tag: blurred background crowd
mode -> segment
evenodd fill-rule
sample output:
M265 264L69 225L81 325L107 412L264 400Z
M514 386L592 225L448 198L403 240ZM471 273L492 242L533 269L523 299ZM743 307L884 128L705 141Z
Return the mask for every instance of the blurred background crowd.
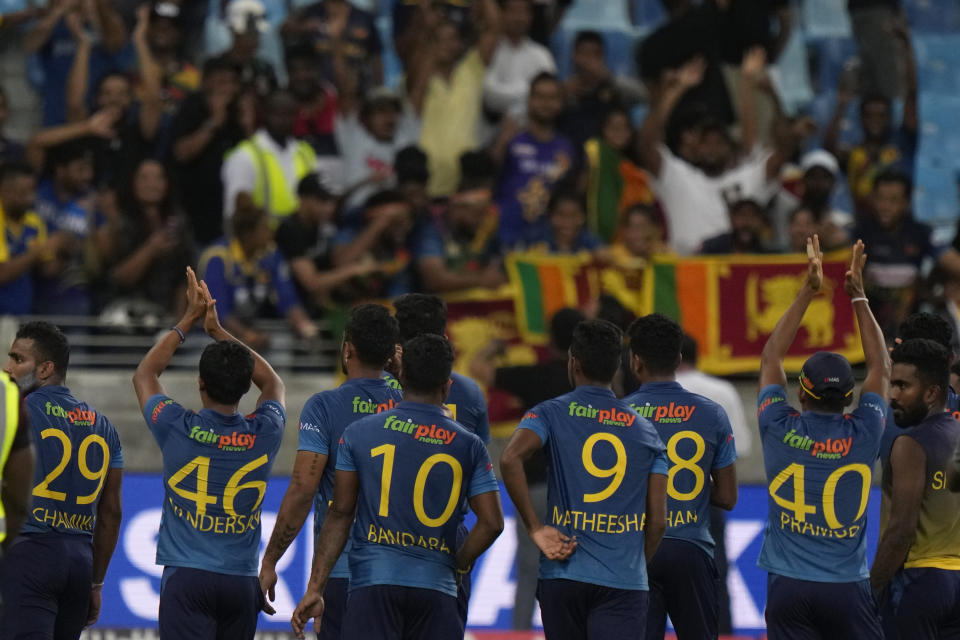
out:
M227 328L258 349L270 339L258 323L265 318L284 318L300 339L317 336L317 321L333 308L414 291L448 293L477 288L496 289L505 284L504 255L519 250L558 254L591 253L596 261L635 277L655 255L801 252L806 237L817 231L827 249L840 249L859 236L869 248L868 295L886 329L923 303L935 305L955 323L960 321L960 254L953 243L960 169L956 107L960 105L960 8L954 0L463 0L164 0L143 5L136 0L0 0L0 314L92 315L115 324L179 313L184 266L193 265L210 286Z

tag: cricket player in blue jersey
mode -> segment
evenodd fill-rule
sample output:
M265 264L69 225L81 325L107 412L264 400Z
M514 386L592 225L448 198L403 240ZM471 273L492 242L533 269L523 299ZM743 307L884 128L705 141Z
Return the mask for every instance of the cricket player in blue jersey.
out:
M530 536L542 552L538 592L546 640L597 640L642 637L647 623L648 588L647 567L666 529L667 466L665 448L653 426L615 396L610 387L621 360L622 332L608 321L583 321L576 327L569 351L568 369L574 391L535 406L523 418L500 459L503 481ZM548 456L548 524L540 522L532 505L522 463L543 446Z
M877 608L870 587L866 555L866 511L874 464L883 430L890 375L890 360L883 336L864 295L862 270L866 260L863 242L857 241L845 283L858 323L867 370L858 407L849 414L843 413L853 397L855 382L849 362L837 353L819 352L807 358L800 373L798 395L802 413L788 405L783 361L794 341L806 310L823 285L822 256L817 235L808 241L808 271L804 285L771 334L762 353L758 404L759 426L769 489L768 514L758 565L769 572L766 617L769 639L855 638L865 640L883 638Z
M160 584L159 629L161 640L253 639L259 612L264 603L257 576L262 504L270 471L282 440L285 418L283 382L263 358L234 339L218 322L215 304L204 282L198 283L192 269L187 269L187 309L182 320L156 343L139 364L133 379L139 405L162 454L164 498L155 562L164 567ZM216 341L204 348L199 365L199 390L203 409L195 413L166 395L158 378L195 324L202 319L205 331ZM238 403L252 383L261 391L255 412L245 417L238 412Z
M412 292L398 298L393 302L399 327L401 343L405 343L418 336L428 334L445 336L447 324L447 303L437 296ZM446 405L451 417L488 445L490 440L490 431L485 394L474 380L454 371L451 375L451 385ZM472 573L461 575L458 590L458 606L462 623L466 625L472 582ZM462 520L468 507L464 503L457 539L458 546L462 544L467 534L467 529Z
M419 336L427 334L445 336L447 324L447 306L444 300L434 295L413 293L401 296L393 302L399 327L401 344ZM446 405L451 413L451 417L479 437L487 445L490 440L490 430L485 396L478 384L471 379L456 372L451 372L451 386Z
M463 637L464 629L457 610L457 576L469 571L477 557L491 545L504 527L497 482L485 447L480 439L446 416L445 407L454 356L452 346L441 336L425 335L405 343L402 356L403 402L393 410L354 422L343 432L338 455L333 499L321 531L308 588L290 621L298 637L303 639L306 622L324 614L324 587L352 531L350 559L350 589L342 634L344 638L375 638L379 640L443 640ZM459 509L466 498L478 519L461 546L456 545Z
M714 541L710 532L711 504L730 511L735 506L738 494L735 463L737 457L731 425L724 409L716 402L686 390L676 380L684 335L678 324L661 313L638 318L629 328L632 369L641 386L636 392L624 399L640 416L650 420L667 448L669 470L667 486L667 531L648 567L650 595L646 640L664 639L667 614L673 622L679 640L707 640L717 638L719 622L719 575L714 559Z
M894 342L898 344L914 339L930 339L940 344L946 349L951 361L954 359L953 349L953 329L950 323L940 316L926 312L920 312L909 315L900 325L898 335ZM905 432L909 427L897 423L892 406L887 410L884 432L879 453L881 468L886 468L894 440ZM948 385L946 392L945 411L951 413L952 417L960 420L960 396Z
M889 457L883 467L880 539L870 576L874 594L880 604L884 633L887 640L929 640L960 637L960 495L950 492L946 477L954 447L960 438L960 422L944 408L949 381L950 353L941 343L926 339L911 339L898 344L892 352L891 403L898 426L904 427L893 443Z
M300 531L313 503L314 507L314 536L319 535L329 503L332 499L338 445L343 432L348 425L371 414L387 411L395 407L402 397L400 391L390 386L381 374L388 360L394 355L398 337L397 322L386 307L374 304L365 304L352 309L346 325L341 352L341 366L348 379L336 389L315 394L307 401L300 416L297 452L290 484L284 496L262 564L260 574L261 588L271 602L274 598L274 588L277 582L276 564ZM333 569L324 593L326 605L323 625L318 633L318 640L340 640L343 614L346 605L349 579L348 545ZM268 605L267 613L275 613Z
M74 397L65 385L70 347L64 334L54 324L31 321L20 328L10 349L4 371L16 382L24 396L32 437L37 449L30 511L19 536L9 550L3 574L4 618L0 624L0 638L77 638L84 627L98 620L101 606L101 592L106 572L118 539L121 517L122 449L117 431L106 417L90 405Z

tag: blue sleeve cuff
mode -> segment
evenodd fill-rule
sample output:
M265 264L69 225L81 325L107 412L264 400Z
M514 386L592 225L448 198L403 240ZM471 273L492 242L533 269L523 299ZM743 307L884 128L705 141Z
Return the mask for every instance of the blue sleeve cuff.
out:
M668 475L668 468L667 459L665 453L661 451L654 459L650 474L657 474Z

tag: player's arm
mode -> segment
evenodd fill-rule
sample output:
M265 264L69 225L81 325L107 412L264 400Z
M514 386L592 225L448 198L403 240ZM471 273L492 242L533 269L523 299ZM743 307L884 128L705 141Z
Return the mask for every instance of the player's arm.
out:
M268 400L275 401L285 408L285 386L281 378L264 358L248 345L245 345L255 361L252 376L252 383L260 390L261 394L257 402L257 406ZM244 344L223 328L219 321L216 308L216 300L213 299L205 282L201 281L199 286L204 306L204 328L208 335L215 340L220 341L227 340Z
M26 519L30 505L32 491L35 454L30 437L26 408L21 401L17 430L3 472L2 500L6 516L6 532L2 548L7 549L17 536Z
M107 474L97 509L97 515L93 538L93 550L92 591L90 605L88 612L87 626L92 625L99 617L103 582L118 540L122 517L121 494L122 468L110 468Z
M159 379L180 344L180 336L174 329L164 335L150 350L138 365L133 377L133 382L141 412L152 396L165 393ZM192 269L187 266L187 308L182 319L177 323L176 328L184 335L190 332L195 324L208 313L207 304L204 298L204 290L200 286Z
M890 355L883 335L866 299L863 282L863 268L866 261L865 246L859 239L854 246L851 266L845 276L845 288L853 303L861 338L867 373L860 393L872 392L882 396L885 402L889 399L889 383L891 371Z
M276 565L300 531L310 511L313 498L317 491L329 456L311 451L299 450L296 455L290 482L283 498L271 536L262 561L259 577L261 587L270 603L275 599L274 588L277 582ZM264 611L272 615L276 611L265 601Z
M808 269L806 280L796 298L778 322L766 343L762 352L759 385L760 390L770 385L779 385L785 387L787 383L786 374L783 368L783 361L795 338L805 312L822 285L823 277L822 263L823 255L821 251L818 236L815 235L807 240Z
M322 594L330 574L345 546L354 520L359 486L357 472L337 469L335 477L333 501L326 515L317 543L307 590L294 612L291 620L291 624L298 638L303 639L306 623L312 618L322 616L324 606Z
M577 546L576 538L568 537L554 527L546 526L540 522L532 503L529 492L529 488L524 471L524 462L543 446L543 441L534 431L518 427L500 458L501 475L508 493L529 535L548 559L562 561L569 557Z
M738 488L735 464L731 464L725 467L713 469L710 474L711 478L710 499L711 505L715 506L727 511L731 511L736 505L738 498Z
M648 478L644 534L645 533L644 548L646 560L648 564L653 557L666 531L667 499L667 475L660 473L649 473Z
M891 469L893 474L890 518L885 529L881 533L876 554L870 575L871 586L875 595L881 595L904 562L915 537L924 488L926 473L926 456L921 446L911 437L899 437L894 441L890 458Z
M468 500L471 508L478 520L470 530L462 546L456 552L456 563L458 571L469 572L477 558L490 547L503 530L504 526L504 517L498 491L491 491L474 496Z

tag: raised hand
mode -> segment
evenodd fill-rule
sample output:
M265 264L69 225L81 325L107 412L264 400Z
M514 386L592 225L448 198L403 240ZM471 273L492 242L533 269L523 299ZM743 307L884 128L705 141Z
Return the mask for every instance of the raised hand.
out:
M851 298L865 297L863 278L863 269L866 263L865 244L859 239L853 247L853 252L850 269L846 273L844 286L847 293Z
M822 285L823 279L823 267L822 269L823 254L820 247L819 236L815 234L807 240L807 246L808 268L806 284L812 291L819 291Z
M554 527L548 526L542 526L530 534L534 542L549 560L564 561L576 550L577 542L575 537L572 538L567 536Z
M184 319L191 327L205 315L207 311L207 307L204 297L203 290L198 282L195 274L191 267L186 267L187 283L186 291L187 303L187 308L184 314Z
M706 68L706 60L702 57L697 57L689 61L679 68L676 77L679 86L686 90L694 87L698 85L702 82Z
M766 69L766 51L764 47L760 46L755 46L745 52L742 60L741 71L742 75L747 79L754 81L758 81L764 74Z
M218 339L214 336L222 331L215 304L216 302L210 293L205 281L200 281L200 287L204 305L204 312L203 316L204 322L204 331L211 337Z

